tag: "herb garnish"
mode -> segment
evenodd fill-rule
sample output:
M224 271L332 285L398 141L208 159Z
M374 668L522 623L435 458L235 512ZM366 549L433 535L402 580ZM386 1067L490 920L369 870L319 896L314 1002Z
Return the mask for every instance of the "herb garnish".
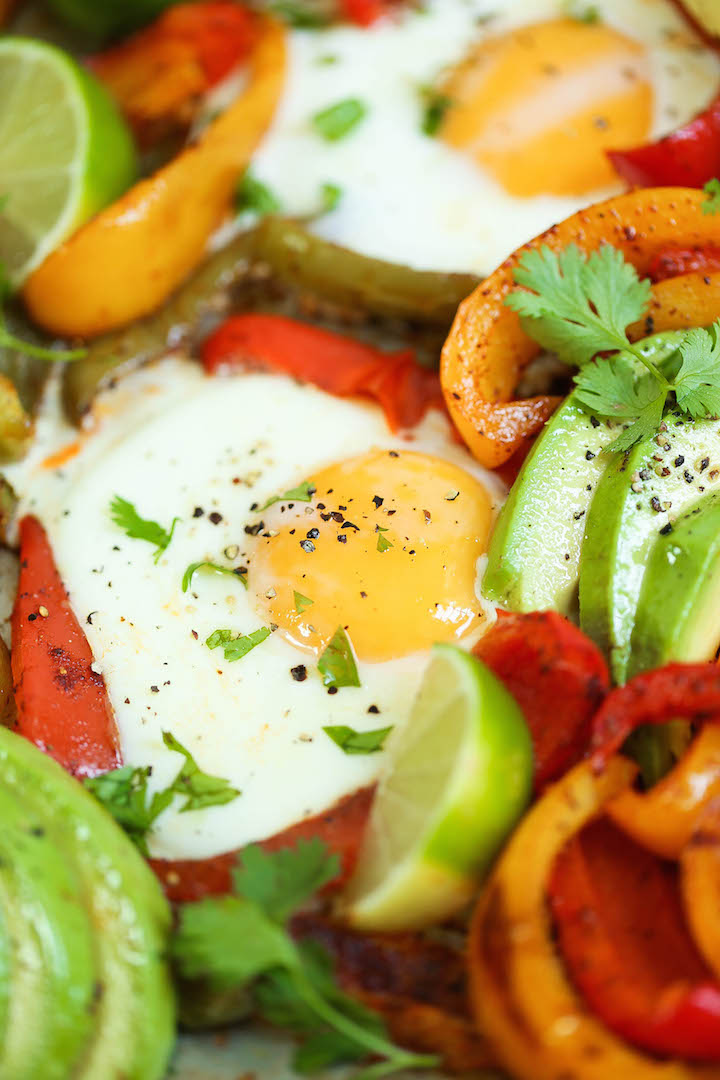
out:
M342 627L338 628L318 661L318 670L322 676L324 685L330 688L338 689L342 687L360 687L360 682L351 644L345 631Z
M186 761L168 788L155 792L149 799L148 780L152 772L151 767L124 766L96 777L84 779L84 785L124 829L142 853L148 855L147 836L159 815L169 807L176 795L186 799L179 812L202 809L209 806L226 804L240 795L240 791L231 787L226 780L210 776L200 770L192 755L170 732L163 732L163 740L166 747L183 755Z
M714 178L706 183L703 188L706 198L701 205L702 213L706 215L713 215L720 212L720 179Z
M300 29L319 29L329 25L330 17L312 9L308 3L296 0L273 0L270 9L271 13L282 19L291 26Z
M293 592L295 608L297 613L300 614L307 608L313 605L314 601L295 590Z
M261 512L267 509L272 505L279 502L291 501L304 502L310 502L314 493L317 491L316 487L312 482L304 481L295 488L287 491L281 495L277 495L270 498L261 506L256 508L256 512Z
M422 132L430 137L436 135L441 127L447 112L453 104L453 99L446 94L425 87L420 90L424 101L424 108L421 126Z
M62 362L82 359L88 353L85 348L66 350L54 349L34 344L19 338L8 329L5 316L4 307L12 292L12 288L7 270L4 264L0 261L0 348L8 348L37 359ZM3 204L7 200L7 196L3 196Z
M223 567L210 561L200 561L190 564L186 569L182 579L182 589L183 593L187 592L190 587L195 573L201 570L206 570L221 574L232 576L240 580L244 587L248 587L246 574L245 570Z
M295 941L288 927L291 916L340 871L339 857L329 854L318 837L310 841L299 840L296 847L267 854L257 844L244 849L233 873L233 894L182 905L178 927L171 949L180 972L188 978L207 978L218 988L249 986L258 1012L265 1021L288 1028L302 1038L292 1066L300 1074L310 1074L340 1063L358 1062L370 1056L382 1059L361 1073L355 1080L386 1076L400 1070L437 1067L437 1057L414 1054L391 1043L382 1018L341 991L335 982L332 959L317 942Z
M393 725L384 728L363 732L359 732L346 725L323 726L323 730L347 755L370 754L382 750L387 737L393 729Z
M378 534L377 547L377 551L381 553L393 547L393 543L386 539L382 534L389 531L389 527L383 527L376 525L375 530Z
M255 177L248 168L243 175L236 188L235 205L238 213L247 212L252 212L260 216L265 216L278 213L282 210L282 204L276 195L266 184Z
M359 98L348 98L314 114L312 118L312 124L316 132L328 141L338 141L350 133L366 116L367 108Z
M330 182L326 182L321 185L322 213L328 213L336 209L342 199L343 189L337 184Z
M564 7L564 14L575 21L590 25L597 24L600 20L600 12L597 6L592 4L588 5L581 4L579 0L566 0Z
M630 343L625 328L644 317L650 298L650 281L639 279L633 266L626 262L621 252L607 244L586 258L574 244L558 254L546 247L524 253L514 274L516 282L524 288L511 291L505 302L520 315L525 332L568 364L581 369L575 377L577 399L593 413L630 425L607 448L614 451L625 451L658 428L667 403L694 419L720 415L720 322L709 331L702 329L688 331L678 346L672 378L651 361L638 346ZM593 359L603 352L614 353L609 359Z
M175 517L168 531L155 521L142 518L138 513L134 505L120 496L116 495L111 502L110 511L113 522L125 531L126 535L131 538L143 540L154 545L157 549L154 558L156 564L160 557L170 544L176 525L180 519Z
M246 635L233 636L233 631L228 629L217 629L207 638L205 643L210 650L222 646L225 660L229 662L233 662L241 659L270 636L270 628L262 627Z

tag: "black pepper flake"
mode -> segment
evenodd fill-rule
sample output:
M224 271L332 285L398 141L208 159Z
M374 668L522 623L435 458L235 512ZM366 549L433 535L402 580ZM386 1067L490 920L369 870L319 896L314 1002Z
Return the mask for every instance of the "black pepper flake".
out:
M593 415L593 416L590 417L590 421L593 428L596 428L600 426L600 422L597 417Z
M700 472L705 471L708 467L710 463L710 458L706 457L701 460L700 467Z
M326 513L321 513L321 519L325 522L330 521L332 516L330 512Z
M93 615L97 613L97 611L91 611L86 618L86 623L89 625L93 625L92 619Z
M302 549L307 553L311 553L315 551L315 545L311 540L307 539L299 542Z
M38 617L39 616L35 613L30 613L28 616L28 621L35 621Z
M355 531L359 531L359 527L353 523L346 519L342 526L343 529L354 529Z
M573 515L573 519L578 522L585 514L586 512L587 511L584 510L576 512Z
M307 670L305 665L301 664L290 669L290 673L293 679L297 682L304 682L307 678Z
M345 544L347 543L347 534L345 533L339 533L336 538L338 542Z
M339 511L346 512L347 510L347 506L345 505L339 505L338 508Z
M650 480L651 475L651 471L647 468L642 468L639 472L639 478L644 481Z
M394 515L397 511L394 509L390 510L387 510L386 513L389 517L390 516Z
M364 599L367 598L367 592L361 590L360 593L360 597Z
M154 693L158 693L160 688L156 685L151 685L150 690Z
M380 508L383 504L385 498L375 495L372 500L376 508Z
M662 508L662 505L660 500L657 496L653 496L650 501L652 509L656 512L660 512Z
M594 459L596 456L596 454L589 450L587 450L585 455L585 459L589 461Z
M337 694L338 690L338 686L330 686L327 691L329 695L332 695Z
M398 452L393 450L389 451L389 456L393 458L397 458L400 456Z
M661 535L666 535L670 534L673 530L673 526L671 522L669 522L659 530Z
M321 510L323 510L326 508L326 504L321 502L317 502L317 508Z
M685 459L683 455L678 455L674 461L674 466L679 467L684 464Z
M338 511L334 511L336 512L332 512L331 516L334 521L339 524L343 523L345 519L343 514Z
M256 536L260 534L265 527L264 520L252 525L245 525L244 530L245 534L252 536Z
M193 512L193 517L198 518L204 515L204 511L202 507L196 505Z
M693 474L687 469L683 471L683 476L687 484L693 483L694 478Z
M306 534L307 538L311 540L317 539L320 536L318 527L312 527Z
M191 633L194 639L197 641L199 636L197 631L193 630L191 630Z
M368 706L367 713L370 714L376 715L380 713L380 710L375 704Z
M212 523L216 525L220 523L223 519L221 514L217 511L213 511L213 512L209 514L209 519Z
M569 561L570 559L570 557L569 553L565 553L564 557L565 561Z

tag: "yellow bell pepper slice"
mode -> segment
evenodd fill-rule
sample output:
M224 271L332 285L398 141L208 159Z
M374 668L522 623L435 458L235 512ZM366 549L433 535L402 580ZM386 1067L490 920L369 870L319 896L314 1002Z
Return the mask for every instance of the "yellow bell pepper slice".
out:
M265 18L251 60L247 87L237 100L207 128L198 141L148 179L142 181L80 229L45 260L26 282L23 297L32 318L49 332L65 337L92 337L127 324L157 309L205 257L208 239L228 211L236 183L273 116L283 86L286 64L285 32L277 21Z

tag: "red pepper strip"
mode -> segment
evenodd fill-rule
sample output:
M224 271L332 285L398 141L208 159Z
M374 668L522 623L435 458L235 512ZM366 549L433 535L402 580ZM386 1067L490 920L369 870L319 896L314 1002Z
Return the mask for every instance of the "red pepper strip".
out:
M203 345L203 359L206 372L213 374L238 367L258 371L276 371L292 375L340 397L363 396L372 398L382 407L392 430L411 427L418 423L430 408L445 409L438 373L420 367L409 350L388 353L344 336L285 317L251 313L230 318L215 331Z
M652 261L647 274L654 283L689 273L711 273L720 270L720 248L713 246L702 248L669 248L659 252Z
M645 187L679 186L692 187L701 187L711 179L720 175L720 95L711 102L708 108L688 123L659 141L625 151L609 151L608 155L617 173L632 186Z
M326 812L306 819L260 843L267 852L294 846L298 840L319 837L330 851L337 854L341 861L341 872L325 887L334 890L343 885L353 870L374 793L374 787L367 787L343 798ZM238 851L231 851L208 859L196 860L150 860L150 864L158 877L169 900L176 902L196 901L206 896L223 894L230 891L232 884L231 874L236 862Z
M556 863L550 884L549 895L563 957L572 979L598 1017L618 1035L652 1053L694 1061L720 1062L720 987L702 960L686 926L674 867L641 848L604 819L592 824L568 844Z
M665 667L641 674L611 692L599 709L593 721L592 751L594 765L601 770L607 761L621 746L632 731L645 724L662 724L671 719L685 719L692 722L720 722L720 668L714 664L670 664Z
M504 614L475 647L474 653L487 664L515 698L523 711L532 736L535 754L535 786L538 791L582 758L589 746L592 729L592 719L608 690L609 676L604 658L595 645L570 622L554 612L524 614Z
M93 776L118 767L121 763L116 726L102 676L92 669L93 656L86 638L70 606L67 593L58 573L45 531L35 517L25 516L20 523L20 572L17 595L12 615L12 646L11 661L17 713L17 730L60 763L66 770L80 777Z

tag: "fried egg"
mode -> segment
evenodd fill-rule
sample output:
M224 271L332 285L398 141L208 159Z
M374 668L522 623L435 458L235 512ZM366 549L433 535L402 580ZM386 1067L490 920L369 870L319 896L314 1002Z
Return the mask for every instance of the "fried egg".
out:
M407 435L392 434L379 406L340 399L281 375L249 374L208 378L197 365L175 358L128 377L99 399L94 413L102 423L80 437L46 411L30 458L6 471L21 497L20 512L38 515L48 532L56 563L109 691L125 763L153 767L152 785L163 788L177 772L178 757L163 746L162 733L169 730L192 753L203 771L226 779L243 794L224 806L163 814L151 839L152 854L168 858L205 857L272 835L377 778L384 754L346 755L322 729L341 724L363 731L404 723L434 641L452 641L471 648L492 617L478 597L478 567L503 489L454 440L446 416L433 411ZM128 536L113 520L109 506L117 494L132 503L140 515L174 529L171 542L156 561L154 545ZM339 626L352 645L361 686L327 687L317 665ZM222 647L210 648L217 630L248 636L261 628L270 633L240 660L227 658ZM205 561L242 575L199 569L182 591L188 566Z
M407 10L368 29L341 26L323 31L293 31L290 36L290 71L276 120L253 160L253 173L273 190L286 213L307 215L319 211L323 184L333 184L342 192L336 209L317 218L312 227L324 237L360 252L420 268L487 273L520 244L581 207L623 190L605 156L605 149L626 149L667 132L705 106L718 89L720 58L702 43L670 0L605 0L591 5L578 0L431 0L419 10ZM363 105L366 115L342 137L329 141L314 127L313 116L350 98ZM432 136L423 132L426 109L435 107Z

